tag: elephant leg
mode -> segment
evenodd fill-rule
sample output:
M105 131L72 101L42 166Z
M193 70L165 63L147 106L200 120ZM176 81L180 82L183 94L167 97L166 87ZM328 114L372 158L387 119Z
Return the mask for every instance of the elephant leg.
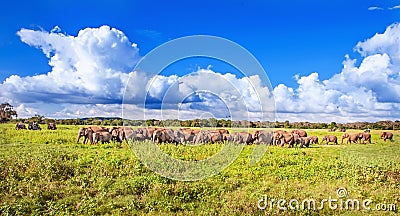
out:
M286 143L284 139L285 138L281 138L279 141L279 145L280 147L284 147L285 143Z
M89 137L90 144L94 144L93 137L91 134Z

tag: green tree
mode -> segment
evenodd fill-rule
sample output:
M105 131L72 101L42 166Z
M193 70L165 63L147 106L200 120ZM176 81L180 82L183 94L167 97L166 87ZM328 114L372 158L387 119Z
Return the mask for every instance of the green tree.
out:
M152 119L148 119L147 121L146 119L146 125L149 126L154 126L154 121L156 120Z
M36 114L32 117L28 119L30 120L28 121L32 122L36 122L40 124L43 124L44 122L44 118L46 117Z
M290 128L290 123L287 119L284 123L284 128Z
M213 118L209 118L208 121L208 126L211 127L217 127L217 123L218 123L217 119Z
M101 122L101 125L107 126L111 125L111 120L105 119Z
M200 127L209 127L209 124L207 123L209 123L207 119L201 119L200 122Z
M192 120L191 125L191 127L200 127L200 123L199 125L200 119L194 119L196 120Z
M76 125L82 125L83 123L83 121L79 118L77 118L73 120L73 124Z
M111 123L112 126L123 126L123 120L121 119L114 119Z
M14 115L15 119L17 116L17 112L13 110L13 106L8 103L4 103L0 105L0 123L2 123L7 122L11 120Z
M98 126L102 124L102 120L97 118L95 118L92 123L94 124L92 125L97 125Z
M181 127L190 127L190 121L188 120L183 120L185 121L181 121Z
M227 120L225 123L225 126L223 127L229 127L230 129L232 122L231 120Z
M93 125L93 119L92 118L88 118L84 120L84 125Z

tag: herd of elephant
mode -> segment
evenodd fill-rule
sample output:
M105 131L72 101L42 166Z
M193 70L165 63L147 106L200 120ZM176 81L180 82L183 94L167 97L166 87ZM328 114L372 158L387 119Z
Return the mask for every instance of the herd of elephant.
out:
M197 130L189 128L180 128L175 130L168 128L138 128L134 129L125 126L121 127L117 127L107 128L99 126L81 127L78 132L77 143L82 136L84 145L89 142L92 144L103 143L107 143L112 141L123 142L124 140L141 141L149 140L159 144L162 143L187 144L194 144L232 142L240 144L265 144L292 147L296 146L303 147L308 147L312 144L319 144L317 136L307 136L307 132L303 130L293 130L289 132L282 130L273 131L257 130L252 133L244 132L239 132L229 133L227 129L205 130ZM342 144L347 138L347 144L352 143L363 143L367 142L371 143L371 134L368 132L362 132L358 133L344 133L342 136ZM321 143L325 142L327 144L331 143L338 144L338 138L334 135L327 135L322 138ZM386 141L387 139L392 140L393 134L389 132L382 132L381 137Z
M28 129L31 130L42 130L40 126L37 122L30 122L28 125ZM24 123L20 122L18 122L15 127L16 130L22 130L27 129ZM57 128L55 123L48 123L47 125L47 129L50 130L56 130Z

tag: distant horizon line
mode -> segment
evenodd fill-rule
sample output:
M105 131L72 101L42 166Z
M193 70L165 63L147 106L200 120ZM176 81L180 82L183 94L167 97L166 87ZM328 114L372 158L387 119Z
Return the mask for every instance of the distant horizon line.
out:
M247 122L252 123L256 122L265 123L283 123L288 122L289 124L292 123L301 123L318 124L322 124L324 123L329 124L333 123L340 124L364 123L368 123L389 122L400 122L400 119L396 120L387 120L389 119L374 121L359 121L347 122L345 123L332 121L330 122L323 122L301 121L288 121L290 120L278 121L279 120L273 121L247 120L243 119L239 120L235 120L223 118L198 118L181 120L179 119L165 119L163 120L151 118L149 119L126 119L119 117L105 117L98 116L94 117L89 117L67 118L57 118L45 117L42 119L55 120L77 120L75 119L84 120L92 119L101 120L113 120L134 121L145 121L150 120L163 122L161 121L185 121L204 120L208 120L213 119L218 120L222 120L234 122ZM12 119L14 121L31 119L36 117L34 116L30 117L28 117Z

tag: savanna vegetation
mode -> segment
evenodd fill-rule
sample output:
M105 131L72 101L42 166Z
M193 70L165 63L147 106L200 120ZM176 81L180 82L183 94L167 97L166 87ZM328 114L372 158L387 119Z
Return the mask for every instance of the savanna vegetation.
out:
M101 214L124 215L146 214L155 215L262 215L267 214L330 215L334 214L357 215L369 214L374 215L396 214L400 205L400 132L394 130L394 142L384 141L379 138L379 131L371 130L373 144L313 145L309 148L283 148L271 145L261 160L254 166L249 165L249 157L255 145L245 146L237 160L226 169L215 175L199 181L189 182L177 181L162 177L142 165L126 143L99 144L95 145L76 143L76 138L79 125L57 125L57 130L52 131L45 129L40 131L22 130L15 131L15 124L0 124L0 214L5 215L97 215ZM327 204L322 210L278 210L276 203L272 209L260 210L257 206L258 201L266 194L269 198L291 200L339 198L336 193L339 188L346 188L349 199L372 199L371 210L331 210ZM173 157L183 160L201 160L218 152L223 144L208 144L194 147L169 144L159 144L162 150ZM325 130L308 129L308 135L321 137L329 133L340 137L342 133ZM373 211L377 203L394 204L396 208L391 211Z

